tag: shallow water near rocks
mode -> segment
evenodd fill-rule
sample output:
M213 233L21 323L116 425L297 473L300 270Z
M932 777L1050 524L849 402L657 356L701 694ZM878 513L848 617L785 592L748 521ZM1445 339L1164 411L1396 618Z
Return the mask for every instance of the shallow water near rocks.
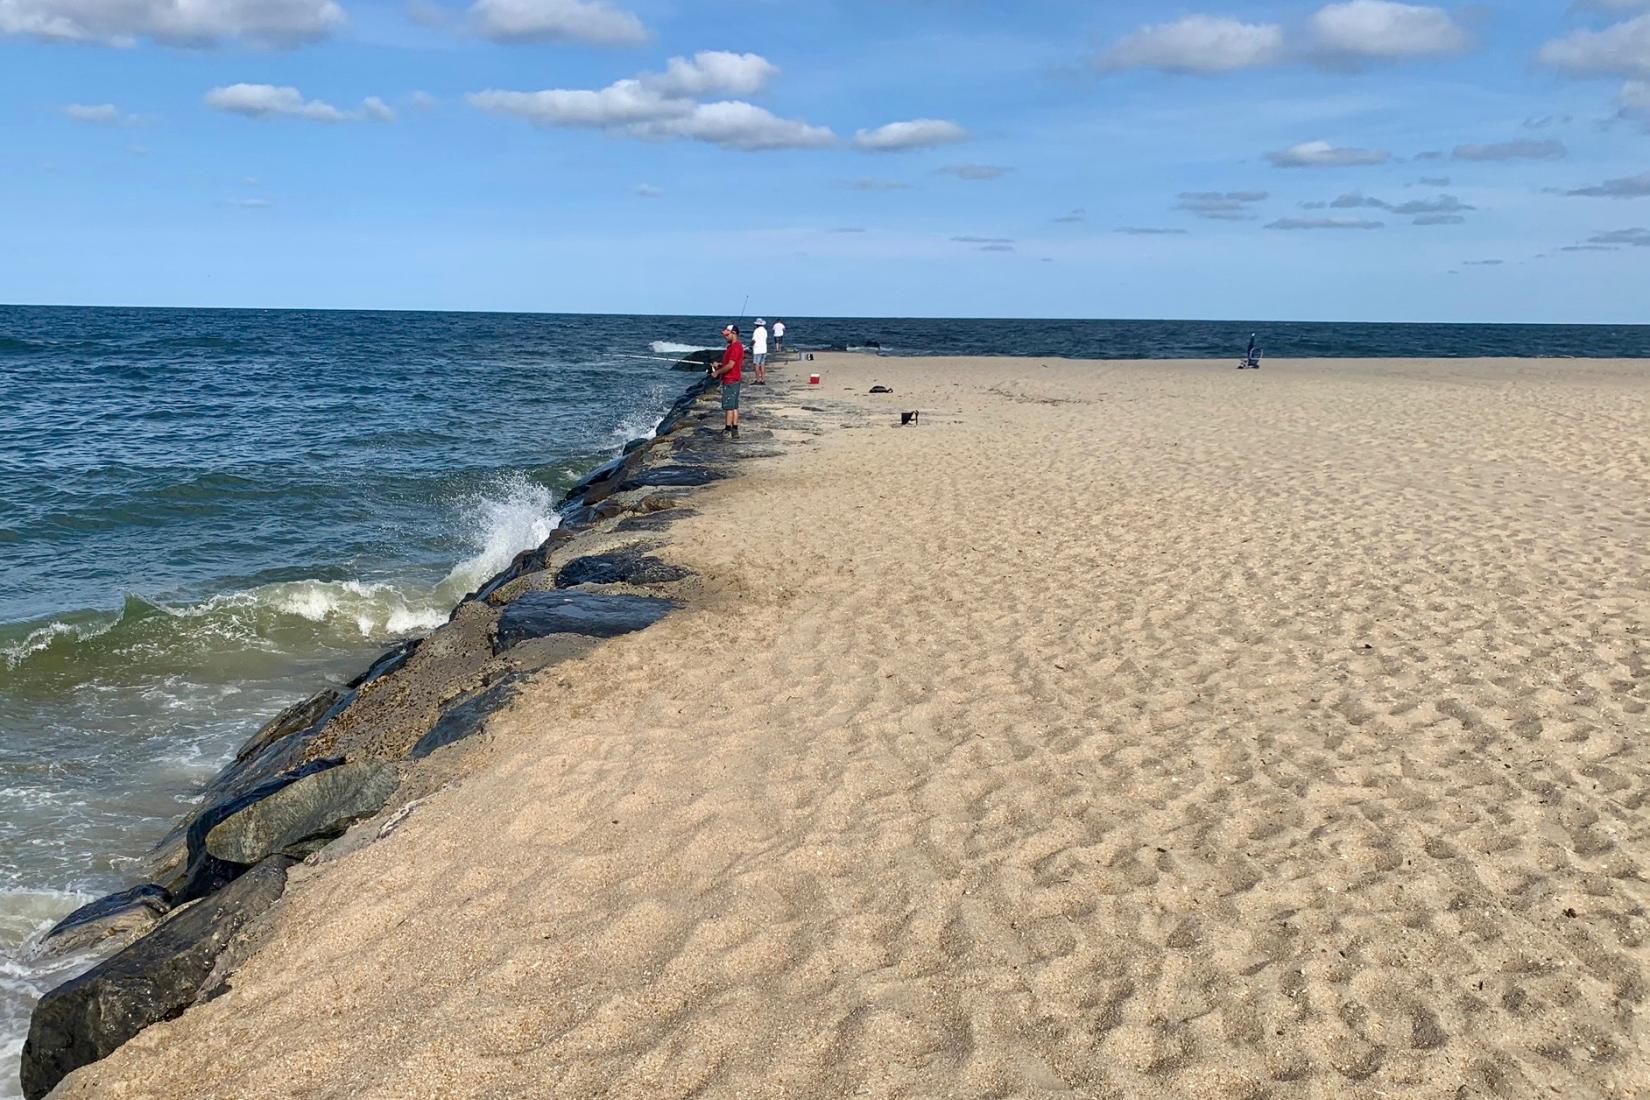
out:
M39 960L30 945L47 926L82 902L142 879L144 856L245 738L286 704L359 671L391 641L439 625L459 598L556 528L558 497L584 472L650 430L686 383L648 358L652 340L717 331L711 321L470 315L0 308L0 553L7 565L0 573L0 1099L17 1096L17 1059L33 999L89 960Z

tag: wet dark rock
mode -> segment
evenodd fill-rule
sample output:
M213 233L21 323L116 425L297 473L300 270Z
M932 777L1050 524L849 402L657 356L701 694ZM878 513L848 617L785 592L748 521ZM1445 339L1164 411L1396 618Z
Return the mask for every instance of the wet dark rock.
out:
M174 905L215 893L246 872L246 865L214 856L206 847L206 837L220 823L303 778L337 766L342 762L333 758L315 761L266 781L242 795L212 805L201 811L190 823L186 833L187 864L182 880L170 890Z
M471 598L486 601L502 588L525 575L547 569L555 548L572 539L572 531L558 529L540 546L519 553L507 567L484 584Z
M423 638L411 638L400 643L382 655L362 674L345 685L350 689L359 689L395 672L404 666L422 642Z
M891 394L895 392L892 389L883 385L874 385L869 391L870 394Z
M290 859L274 857L259 864L221 892L167 920L149 934L91 970L47 993L35 1007L22 1057L21 1080L26 1100L40 1100L73 1070L103 1059L149 1025L178 1016L193 1002L223 949L248 922L268 908L283 892Z
M171 907L166 891L155 884L142 884L83 905L54 925L41 940L38 950L43 954L58 955L91 949L106 948L111 941L128 941L145 933L162 919Z
M283 710L262 728L240 748L235 757L236 763L242 763L265 750L274 742L309 729L339 701L343 693L335 688L326 688L312 696Z
M499 624L495 651L501 652L521 642L554 634L573 634L601 638L614 637L646 628L656 622L676 606L673 601L651 597L558 591L528 593L507 607Z
M630 517L617 524L614 528L615 533L638 532L654 532L663 530L681 519L697 514L697 510L690 508L670 508Z
M352 824L378 812L400 784L395 767L380 762L358 761L308 774L223 819L205 835L205 850L210 856L226 862L251 865L276 852L293 854L296 847L314 839L329 840L341 834Z
M195 872L191 865L196 852L188 847L188 834L206 813L245 798L266 784L284 785L282 779L303 766L312 746L331 721L350 707L359 696L352 690L338 696L326 711L309 726L269 742L253 754L232 762L207 784L200 796L201 809L174 828L158 843L149 858L152 875L175 894L184 888L184 881Z
M605 485L626 468L631 459L631 455L624 455L600 466L570 488L564 498L565 503L586 498L592 489Z
M690 575L689 571L633 549L626 549L612 552L584 556L569 562L558 571L555 578L555 587L566 588L586 584L622 584L645 585L671 583L685 578Z
M462 698L444 710L436 725L414 745L409 755L414 759L423 759L439 749L474 735L483 729L488 717L509 702L515 693L520 677L511 675L485 689Z
M725 474L705 466L669 465L642 471L621 486L622 492L647 487L675 487L702 486L724 478Z

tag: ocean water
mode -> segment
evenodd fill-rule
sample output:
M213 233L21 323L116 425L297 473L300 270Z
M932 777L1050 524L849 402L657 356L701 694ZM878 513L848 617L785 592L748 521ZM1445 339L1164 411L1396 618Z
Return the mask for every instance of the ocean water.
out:
M632 437L646 434L686 383L669 359L714 344L726 318L0 307L0 717L0 1099L16 1095L15 1065L33 998L85 961L45 964L30 949L39 932L78 903L141 879L143 854L189 806L197 790L265 718L328 680L348 677L391 641L438 625L456 600L554 528L558 493ZM788 319L792 348L878 348L886 354L1007 354L1125 358L1238 357L1253 330L1272 356L1650 356L1650 327L1324 325L1206 322Z

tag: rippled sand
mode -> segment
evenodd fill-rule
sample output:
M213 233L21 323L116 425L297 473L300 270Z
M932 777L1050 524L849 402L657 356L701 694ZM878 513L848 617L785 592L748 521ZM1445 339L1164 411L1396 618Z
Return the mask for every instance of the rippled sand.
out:
M904 1097L1642 1097L1650 1087L1650 918L1650 365L1600 362L1291 362L1240 375L1226 364L1092 364L1028 360L883 360L825 359L826 386L789 396L826 404L821 435L698 495L659 553L700 573L690 610L547 673L471 756L469 778L418 807L390 838L298 881L229 993L149 1032L63 1087L67 1097L899 1096ZM748 431L775 422L778 399L748 412ZM890 427L906 408L924 411L920 428Z

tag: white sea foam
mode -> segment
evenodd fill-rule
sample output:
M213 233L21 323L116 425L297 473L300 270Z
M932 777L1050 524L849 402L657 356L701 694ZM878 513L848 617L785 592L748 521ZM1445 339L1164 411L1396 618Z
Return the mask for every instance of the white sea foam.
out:
M662 355L681 355L699 351L715 350L710 346L691 345L667 341L658 340L651 342L650 346L654 353Z
M39 937L63 916L92 899L92 894L72 891L0 887L0 1100L10 1100L21 1095L15 1074L29 1023L29 1012L35 999L44 991L84 969L95 960L91 954L49 959L34 957L33 949Z
M13 645L0 648L0 660L7 668L15 668L34 654L45 651L61 638L70 638L77 642L86 640L108 632L115 624L114 620L102 623L76 625L54 620L32 631Z
M555 499L552 490L517 473L510 476L491 492L476 495L464 503L462 512L473 553L455 565L438 588L439 592L454 599L476 589L480 584L506 567L518 553L543 543L559 525L561 516L555 511Z

